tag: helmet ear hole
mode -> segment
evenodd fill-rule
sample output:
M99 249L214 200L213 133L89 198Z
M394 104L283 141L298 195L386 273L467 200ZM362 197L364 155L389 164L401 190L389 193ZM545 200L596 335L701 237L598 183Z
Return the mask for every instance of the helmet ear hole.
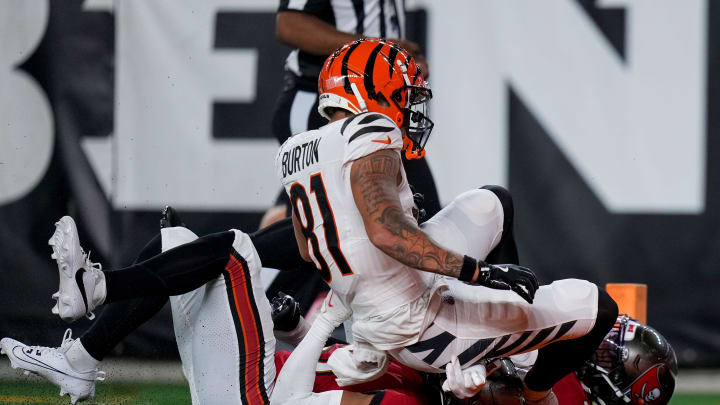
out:
M395 121L396 123L399 128L403 128L402 127L404 120L404 115L402 112L398 112L395 117Z

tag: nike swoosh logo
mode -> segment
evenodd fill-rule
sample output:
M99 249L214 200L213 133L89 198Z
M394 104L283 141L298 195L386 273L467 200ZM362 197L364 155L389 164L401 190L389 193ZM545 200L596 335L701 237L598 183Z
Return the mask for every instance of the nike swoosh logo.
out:
M59 373L70 377L86 381L95 381L72 375L71 375L56 368L35 358L27 356L23 351L21 346L14 346L12 350L13 355L18 361ZM17 355L16 349L19 349L20 353L24 354L23 358Z
M498 268L504 272L508 272L509 271L508 267L506 267L498 266Z
M75 280L79 287L81 295L82 296L86 311L84 312L88 312L88 303L85 288L84 286L83 275L86 271L84 268L79 268L81 269L78 269L75 275Z
M391 139L388 135L386 140L372 140L372 142L380 143L389 145L391 143Z

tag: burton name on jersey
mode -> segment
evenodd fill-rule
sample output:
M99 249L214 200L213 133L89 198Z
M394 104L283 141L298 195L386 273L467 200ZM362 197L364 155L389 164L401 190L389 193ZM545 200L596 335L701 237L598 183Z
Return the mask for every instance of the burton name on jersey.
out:
M302 170L309 166L313 165L319 161L319 144L322 138L319 138L303 143L283 152L281 161L282 167L282 178Z

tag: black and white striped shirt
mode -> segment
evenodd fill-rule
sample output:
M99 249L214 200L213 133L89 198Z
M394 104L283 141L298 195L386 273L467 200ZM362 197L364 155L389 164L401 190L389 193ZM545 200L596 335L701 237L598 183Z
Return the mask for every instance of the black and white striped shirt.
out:
M404 39L406 22L405 9L405 0L280 0L279 11L297 11L311 14L334 26L339 31L372 37ZM313 55L296 49L291 52L286 61L286 69L300 77L316 80L319 75L323 63L328 55Z

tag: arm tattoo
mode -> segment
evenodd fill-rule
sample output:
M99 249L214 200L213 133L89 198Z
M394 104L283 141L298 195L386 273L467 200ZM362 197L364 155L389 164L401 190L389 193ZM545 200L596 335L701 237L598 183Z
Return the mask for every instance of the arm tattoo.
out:
M360 184L365 205L371 215L376 214L382 204L391 201L383 191L382 184L376 181L378 177L389 177L394 179L398 172L399 168L399 159L395 156L388 156L387 154L378 152L369 156L365 159L358 161L359 165L357 172L356 181Z
M453 277L459 277L463 262L463 257L438 245L431 239L397 207L389 206L375 219L391 234L395 237L389 249L384 251L395 259L406 265L422 270L429 271Z
M382 150L357 160L351 171L351 180L354 196L368 232L385 232L389 237L380 239L384 242L376 245L382 251L405 265L422 270L458 278L463 262L463 256L444 248L431 239L420 229L415 221L406 215L402 209L397 190L397 183L401 161L396 151Z

